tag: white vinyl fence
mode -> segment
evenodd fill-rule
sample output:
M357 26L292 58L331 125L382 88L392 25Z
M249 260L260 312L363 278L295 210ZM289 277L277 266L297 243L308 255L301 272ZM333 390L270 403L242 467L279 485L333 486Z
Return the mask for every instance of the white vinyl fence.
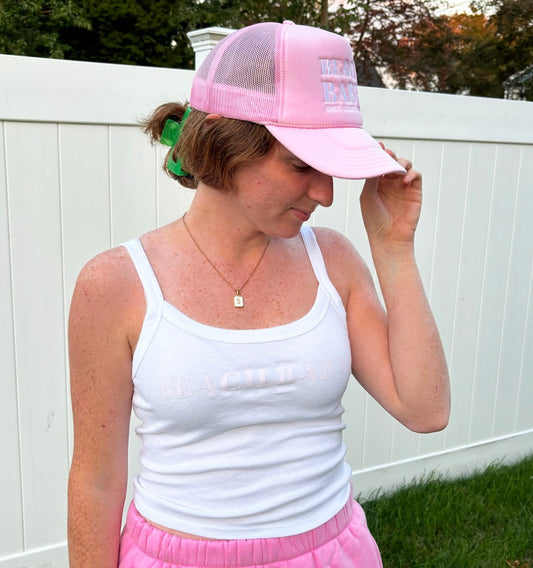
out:
M96 253L176 218L186 210L192 194L161 173L162 151L151 146L136 124L160 102L187 99L193 72L173 70L0 56L0 413L4 423L0 473L0 568L66 568L66 488L72 440L66 348L66 319L75 277L84 263ZM410 433L386 414L353 381L345 397L346 442L356 495L380 488L389 489L433 469L456 475L499 459L510 461L532 451L533 435L533 307L532 303L533 237L533 109L532 103L360 88L367 129L401 155L411 158L425 178L425 202L417 239L417 258L444 342L452 378L453 410L449 427L441 433L422 435ZM347 234L369 261L369 255L358 207L359 182L336 181L335 205L315 213L313 224L331 226ZM134 475L136 442L132 441L131 471Z

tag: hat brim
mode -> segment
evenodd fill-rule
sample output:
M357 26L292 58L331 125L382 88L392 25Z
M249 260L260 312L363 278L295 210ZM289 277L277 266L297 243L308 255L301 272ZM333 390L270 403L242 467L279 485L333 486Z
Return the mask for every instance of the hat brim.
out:
M335 177L347 179L369 179L392 173L405 174L406 170L383 149L376 140L361 128L347 127L321 128L299 128L266 124L265 126L278 141L302 161L320 172Z

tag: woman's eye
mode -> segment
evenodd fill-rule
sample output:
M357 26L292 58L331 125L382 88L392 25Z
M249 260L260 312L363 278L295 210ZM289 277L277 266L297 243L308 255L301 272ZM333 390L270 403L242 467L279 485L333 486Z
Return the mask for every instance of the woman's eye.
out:
M293 167L295 171L300 172L304 172L309 170L310 168L310 166L306 164L294 164Z

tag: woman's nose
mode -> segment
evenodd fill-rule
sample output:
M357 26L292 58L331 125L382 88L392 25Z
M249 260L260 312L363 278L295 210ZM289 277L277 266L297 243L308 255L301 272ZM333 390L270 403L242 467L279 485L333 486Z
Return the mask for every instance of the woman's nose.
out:
M333 202L333 181L331 177L316 171L316 177L313 181L312 184L307 193L308 197L322 206L327 207L331 206Z

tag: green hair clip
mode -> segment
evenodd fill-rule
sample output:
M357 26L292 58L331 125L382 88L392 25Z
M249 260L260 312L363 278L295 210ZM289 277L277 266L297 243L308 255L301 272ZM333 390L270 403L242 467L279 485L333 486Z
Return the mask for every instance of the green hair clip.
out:
M173 149L169 152L169 157L167 163L167 169L169 170L179 177L184 177L189 174L182 169L181 160L174 161L172 157L174 147L180 137L184 123L190 113L191 108L187 107L182 119L179 123L171 119L167 119L162 133L160 138L160 142L165 145L169 146Z

